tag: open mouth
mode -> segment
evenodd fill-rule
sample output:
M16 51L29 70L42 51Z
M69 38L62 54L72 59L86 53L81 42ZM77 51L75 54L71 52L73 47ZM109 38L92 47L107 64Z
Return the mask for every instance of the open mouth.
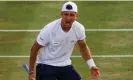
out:
M68 24L71 24L71 21L67 21L64 23Z

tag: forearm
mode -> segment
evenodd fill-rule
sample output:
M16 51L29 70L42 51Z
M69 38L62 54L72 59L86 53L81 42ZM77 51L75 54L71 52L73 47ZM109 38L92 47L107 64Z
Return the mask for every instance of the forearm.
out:
M83 58L91 69L92 66L96 66L91 56L91 53L88 47L86 49L85 48L83 52L81 52L81 54Z
M82 51L81 49L81 54L84 60L86 61L92 58L90 50L87 46L86 49L85 47Z
M34 67L37 55L38 51L42 46L41 46L36 42L35 42L31 49L31 51L29 63L29 69L30 71L34 71Z
M85 61L86 61L92 58L91 55L90 49L88 47L85 40L79 40L78 43L78 47L79 45L81 55Z
M34 67L36 60L37 52L31 52L30 56L29 65L29 69L30 71L34 71Z
M90 50L87 45L85 40L79 40L78 42L80 49L81 54L83 58L91 69L92 66L96 66L92 58Z

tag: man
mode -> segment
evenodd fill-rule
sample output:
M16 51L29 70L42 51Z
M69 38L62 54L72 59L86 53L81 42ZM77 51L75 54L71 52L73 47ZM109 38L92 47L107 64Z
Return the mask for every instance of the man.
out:
M61 18L54 21L48 24L41 30L39 35L38 36L36 41L32 47L31 50L29 66L30 71L29 80L32 80L32 78L35 78L34 69L36 58L38 52L40 49L40 53L37 58L36 75L36 80L81 80L81 78L77 72L75 70L71 63L70 57L75 44L77 43L79 46L83 59L86 61L90 68L92 74L92 78L97 78L100 74L100 73L93 60L89 49L86 43L85 38L85 30L83 25L76 21L78 15L77 6L74 2L66 2L63 6L61 12Z

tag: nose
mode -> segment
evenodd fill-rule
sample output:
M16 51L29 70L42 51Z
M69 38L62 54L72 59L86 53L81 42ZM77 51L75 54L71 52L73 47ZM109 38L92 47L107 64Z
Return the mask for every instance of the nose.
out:
M70 20L71 18L71 16L69 15L65 17L67 18L65 19Z

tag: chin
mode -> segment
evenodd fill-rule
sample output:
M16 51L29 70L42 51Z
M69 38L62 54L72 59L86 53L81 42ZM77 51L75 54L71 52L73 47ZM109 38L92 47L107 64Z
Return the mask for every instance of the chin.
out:
M67 24L64 26L68 27L71 27L71 24Z

